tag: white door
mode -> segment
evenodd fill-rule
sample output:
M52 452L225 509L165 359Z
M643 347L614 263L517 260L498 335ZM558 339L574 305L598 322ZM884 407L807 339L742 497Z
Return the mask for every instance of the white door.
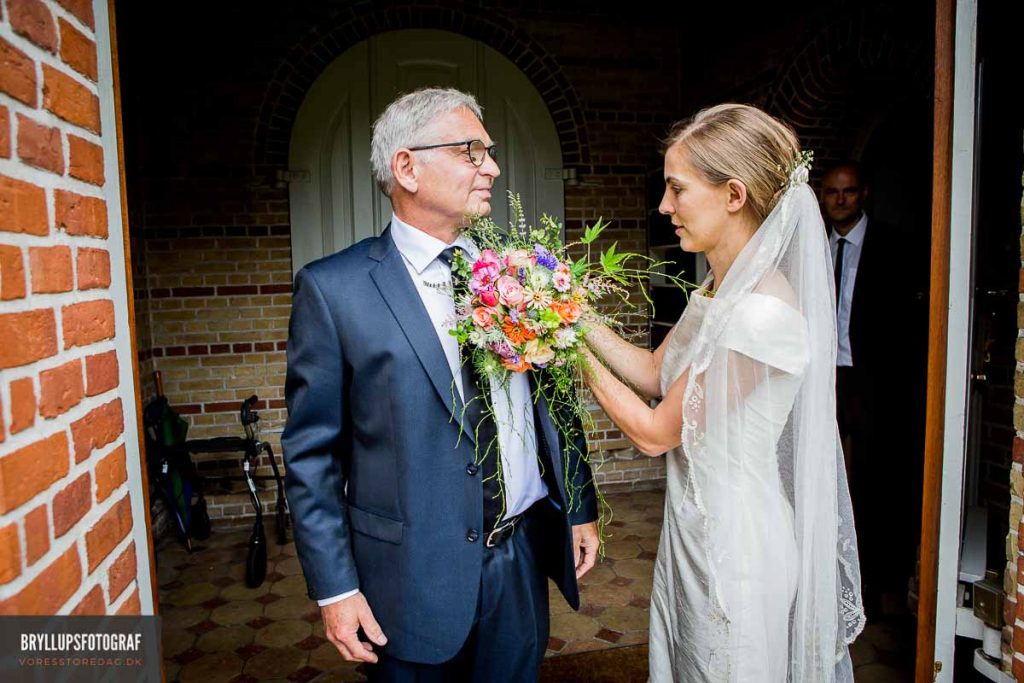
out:
M520 194L534 224L542 213L564 217L564 203L560 148L556 130L542 98L526 77L510 61L491 48L458 34L431 30L408 30L383 33L355 46L331 63L314 83L300 107L291 138L289 168L293 273L309 262L342 249L363 238L381 233L391 215L390 201L375 188L369 163L371 123L398 94L426 86L451 86L474 94L484 109L485 127L498 146L501 172L494 189L493 217L500 223L507 221L506 190L511 188Z

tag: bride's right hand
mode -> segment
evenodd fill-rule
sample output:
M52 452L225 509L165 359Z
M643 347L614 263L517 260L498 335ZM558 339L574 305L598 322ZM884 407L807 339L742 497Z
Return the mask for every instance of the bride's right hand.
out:
M660 397L660 369L664 343L654 352L636 346L621 338L617 333L602 322L598 321L590 324L590 328L585 336L587 345L606 367L648 399Z

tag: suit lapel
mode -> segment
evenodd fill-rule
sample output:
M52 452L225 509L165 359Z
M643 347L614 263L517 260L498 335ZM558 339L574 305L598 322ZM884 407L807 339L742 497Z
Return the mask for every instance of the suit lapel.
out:
M463 414L463 402L453 383L453 377L441 344L435 333L433 324L411 279L401 255L391 238L389 225L370 250L370 258L379 261L378 265L370 270L370 275L392 314L395 318L442 401L457 419ZM475 436L469 426L463 423L462 430L475 445Z
M856 300L858 294L863 288L863 283L869 279L872 262L869 251L866 249L869 238L866 230L860 246L860 255L857 266L857 275L854 285L854 299ZM862 279L861 275L869 276L863 278Z
M859 336L859 317L856 313L859 307L858 303L870 299L869 291L872 287L875 276L873 272L874 262L871 251L867 249L870 239L869 235L870 231L866 229L860 247L860 256L858 262L851 307L850 308L850 324L851 346L853 338ZM870 220L868 226L870 229Z

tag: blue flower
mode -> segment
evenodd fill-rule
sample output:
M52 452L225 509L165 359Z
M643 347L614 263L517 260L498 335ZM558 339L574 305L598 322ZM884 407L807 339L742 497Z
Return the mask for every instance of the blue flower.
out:
M536 258L537 264L543 266L549 270L554 271L558 264L558 260L543 246L539 244L535 244L534 251Z

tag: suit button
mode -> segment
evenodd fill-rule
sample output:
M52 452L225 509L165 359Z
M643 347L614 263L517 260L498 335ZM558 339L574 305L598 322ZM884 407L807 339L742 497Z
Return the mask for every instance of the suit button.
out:
M470 529L467 533L466 540L471 543L475 542L479 537L478 531L474 529Z
M479 468L475 463L469 463L466 468L467 475L474 476L478 472Z

